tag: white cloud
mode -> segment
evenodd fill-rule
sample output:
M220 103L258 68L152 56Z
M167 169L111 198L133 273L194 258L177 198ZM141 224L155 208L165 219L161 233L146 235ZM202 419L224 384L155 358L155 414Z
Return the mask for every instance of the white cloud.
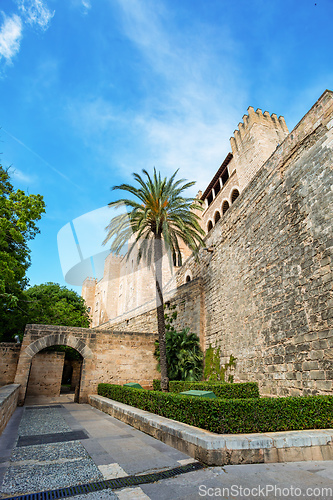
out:
M44 3L42 0L18 0L19 9L24 17L26 22L31 25L36 25L43 30L48 29L50 21L54 15L54 10L52 13Z
M3 24L0 29L0 59L5 58L7 63L10 63L12 59L16 54L19 50L20 46L20 42L22 37L22 22L20 17L14 14L12 17L6 17L3 12L4 20Z
M228 34L228 28L220 29L218 33L212 32L213 28L200 24L187 32L174 26L172 13L168 13L162 3L148 0L112 0L117 6L123 32L141 55L140 69L135 76L142 87L149 89L146 95L139 100L135 106L131 105L126 109L121 109L100 97L87 96L69 104L70 114L78 133L83 135L87 144L93 144L101 163L110 165L110 169L116 170L125 176L142 168L157 168L167 175L179 168L181 176L198 182L192 190L204 189L230 150L229 138L232 134L245 110L247 100L240 90L238 76L233 60L238 49L237 45Z
M20 182L31 184L33 181L34 183L34 178L28 174L27 174L16 168L13 168L10 172L12 178L13 178L19 182Z
M71 0L71 5L75 8L80 9L83 14L87 14L89 10L90 10L92 6L91 4L91 0Z
M82 0L82 6L87 10L89 10L91 8L91 4L90 0Z

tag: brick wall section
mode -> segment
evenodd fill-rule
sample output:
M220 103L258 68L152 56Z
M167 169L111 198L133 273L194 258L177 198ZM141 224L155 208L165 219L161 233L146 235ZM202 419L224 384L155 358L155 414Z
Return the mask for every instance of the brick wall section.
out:
M19 391L19 385L13 384L9 384L11 385L4 386L0 388L0 435L1 435L8 422L15 410L17 406Z
M12 384L15 378L16 370L19 357L21 345L14 343L0 343L0 387L5 385Z
M332 235L333 203L332 187L333 183L333 93L327 91L264 165L251 183L210 233L206 241L207 247L215 245L213 253L201 252L199 265L191 258L186 264L193 276L201 278L204 291L206 316L205 323L206 345L220 346L226 361L230 354L237 356L236 381L259 381L261 393L284 395L331 393L333 377L333 338L332 265L333 239ZM177 276L179 285L183 283L185 272L182 268Z
M65 352L39 352L32 358L32 362L27 390L27 396L33 396L42 395L55 397L60 395L62 375L63 371Z

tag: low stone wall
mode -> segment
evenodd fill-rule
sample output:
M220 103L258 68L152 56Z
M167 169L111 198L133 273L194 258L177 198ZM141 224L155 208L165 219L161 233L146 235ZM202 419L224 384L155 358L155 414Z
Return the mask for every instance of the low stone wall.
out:
M21 346L20 344L12 343L0 343L0 387L13 383L15 379L16 372Z
M8 422L15 410L17 406L19 393L19 384L11 384L0 388L0 435L1 435Z
M234 435L230 434L216 434L139 409L96 395L90 395L88 399L90 405L140 430L206 464L215 466L257 463L271 463L284 462L333 460L333 429L292 431Z

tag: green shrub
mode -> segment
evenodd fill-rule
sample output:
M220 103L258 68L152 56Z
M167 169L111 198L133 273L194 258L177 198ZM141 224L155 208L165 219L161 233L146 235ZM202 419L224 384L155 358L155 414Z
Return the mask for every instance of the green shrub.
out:
M154 379L153 382L153 390L156 391L161 391L161 383L160 379ZM170 389L170 381L169 383L169 391Z
M203 381L199 382L179 381L169 381L169 390L173 393L178 393L193 389L200 390L213 391L216 396L220 398L235 398L233 399L242 398L254 398L259 397L259 393L258 384L254 382L242 383L234 383L208 382ZM153 380L153 389L156 391L160 391L160 380Z
M177 394L143 390L137 390L125 387L108 384L98 384L98 394L123 403L175 420L220 434L227 433L250 433L325 428L333 427L333 396L317 396L273 398L225 399L220 398L214 399L198 398Z
M181 332L177 332L174 328L166 329L166 353L168 368L168 374L169 380L186 380L193 381L202 379L203 365L203 354L200 347L200 341L197 335L193 333L189 333L189 329L185 328ZM156 340L154 354L158 362L157 368L159 372L160 370L159 362L160 358L159 344Z

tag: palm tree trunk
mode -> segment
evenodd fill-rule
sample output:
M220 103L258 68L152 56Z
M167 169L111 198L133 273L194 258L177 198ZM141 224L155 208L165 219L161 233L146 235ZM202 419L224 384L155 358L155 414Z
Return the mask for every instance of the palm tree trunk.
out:
M156 301L159 342L160 357L161 379L161 388L163 392L168 392L169 388L168 369L167 365L166 350L165 327L164 308L164 304L162 286L162 240L160 235L155 235L155 250L154 254L155 268Z

